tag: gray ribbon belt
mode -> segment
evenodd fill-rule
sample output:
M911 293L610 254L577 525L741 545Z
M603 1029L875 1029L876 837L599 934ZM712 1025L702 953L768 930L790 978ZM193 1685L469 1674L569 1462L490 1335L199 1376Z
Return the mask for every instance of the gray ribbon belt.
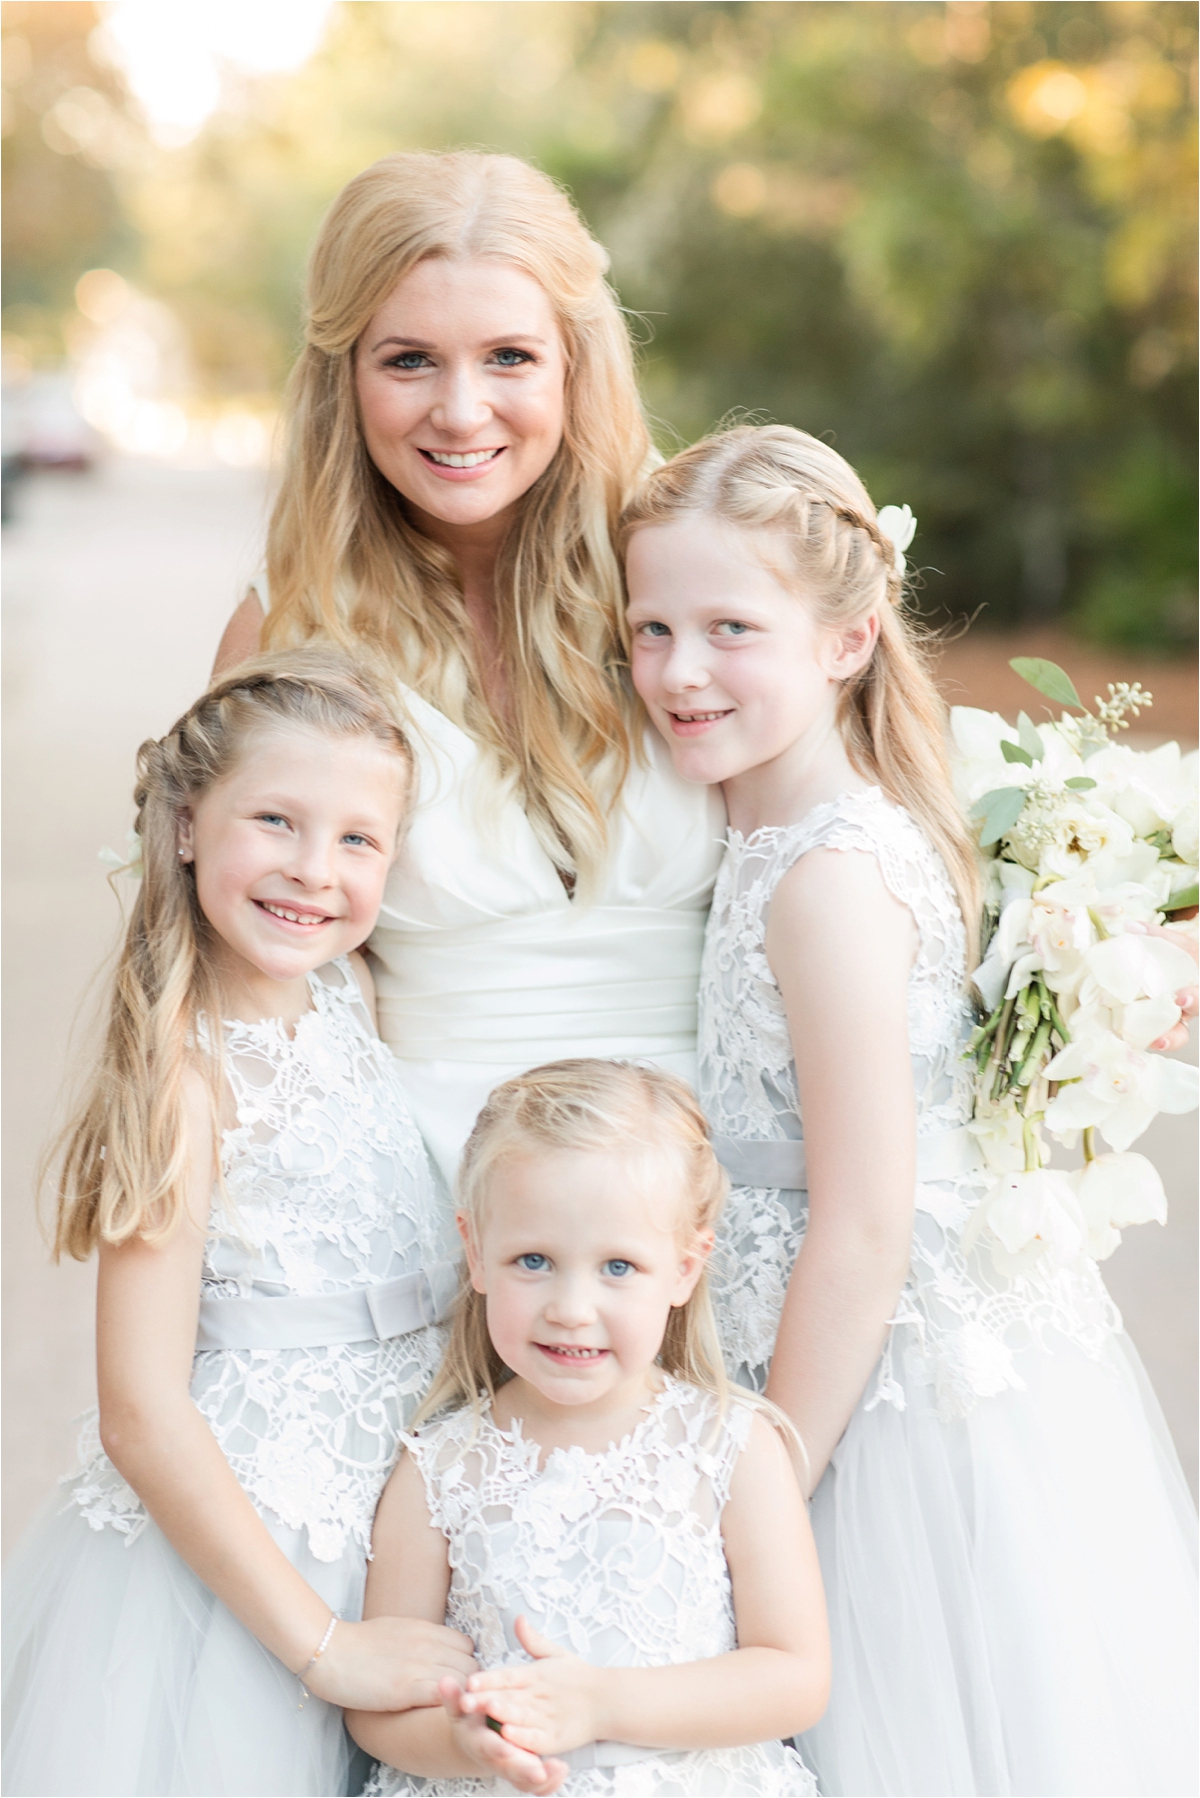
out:
M311 1297L200 1298L196 1350L309 1348L372 1340L386 1341L432 1323L441 1322L449 1315L459 1288L459 1268L455 1262L441 1261L410 1275L337 1294Z
M807 1190L805 1143L795 1140L746 1140L715 1136L712 1140L714 1152L735 1186L802 1191ZM976 1138L963 1126L920 1135L917 1144L917 1179L922 1182L949 1179L972 1171L982 1165L982 1157Z
M682 1759L681 1751L658 1751L617 1741L603 1740L580 1747L555 1757L566 1762L571 1771L617 1768L653 1757L669 1762Z

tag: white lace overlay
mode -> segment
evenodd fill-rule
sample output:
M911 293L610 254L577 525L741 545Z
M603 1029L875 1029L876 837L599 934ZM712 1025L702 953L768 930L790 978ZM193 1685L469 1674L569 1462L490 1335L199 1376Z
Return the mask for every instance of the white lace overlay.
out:
M944 864L912 818L873 788L820 806L795 826L763 828L747 838L731 831L710 917L700 987L699 1056L701 1101L714 1134L744 1140L800 1140L802 1135L795 1071L783 1002L764 950L770 900L779 881L803 854L817 847L875 855L889 891L910 910L917 926L918 948L909 983L908 1014L919 1139L967 1124L972 1106L970 1071L961 1054L971 1022L965 991L965 938L961 917ZM1121 1320L1093 1264L1001 1282L978 1251L967 1262L959 1246L964 1226L986 1183L986 1176L974 1173L918 1185L911 1265L868 1404L904 1402L890 1359L896 1330L906 1328L944 1416L963 1415L978 1399L1021 1384L1013 1364L1013 1348L1052 1325L1095 1354ZM731 1371L760 1390L764 1386L788 1281L806 1229L807 1205L803 1194L739 1187L732 1189L720 1229L712 1276L718 1323Z
M595 1666L656 1666L677 1664L727 1653L737 1646L730 1581L719 1523L734 1468L753 1418L749 1405L735 1401L721 1420L716 1399L669 1377L633 1433L603 1453L553 1449L539 1470L539 1446L484 1419L476 1432L472 1414L462 1410L424 1427L407 1445L420 1466L432 1519L448 1538L451 1578L445 1622L471 1636L483 1668L526 1660L513 1629L522 1611L541 1632ZM810 1793L817 1789L796 1753L773 1742L735 1749L645 1754L614 1767L579 1768L569 1775L562 1793ZM380 1767L366 1791L373 1794L409 1793L479 1794L511 1790L505 1782L460 1778L424 1781Z
M314 1009L302 1017L291 1040L277 1021L224 1023L225 1064L239 1122L224 1135L222 1162L229 1203L214 1192L201 1292L208 1298L323 1296L388 1281L452 1255L448 1206L439 1195L423 1144L407 1110L395 1062L373 1031L348 963L336 962L311 979ZM351 1543L366 1551L376 1502L396 1455L400 1429L426 1388L440 1356L443 1331L431 1325L401 1337L318 1348L202 1351L195 1358L190 1393L256 1506L305 1531L315 1558L335 1561ZM94 1528L111 1526L133 1540L147 1520L140 1502L101 1451L93 1417L86 1420L80 1444L82 1471L71 1478L71 1497Z

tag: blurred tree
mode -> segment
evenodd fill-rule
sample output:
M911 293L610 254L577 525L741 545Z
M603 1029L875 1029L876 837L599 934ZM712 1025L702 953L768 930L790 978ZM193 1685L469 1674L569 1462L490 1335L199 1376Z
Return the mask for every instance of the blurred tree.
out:
M119 75L96 58L90 43L99 20L97 6L68 0L51 5L14 0L2 8L3 189L4 327L35 361L60 361L64 348L63 327L71 316L73 291L80 275L95 264L124 264L137 257L139 241L115 182L114 171L138 156L142 142Z
M295 348L302 261L322 210L346 177L390 148L479 144L533 157L569 186L611 253L622 301L643 317L645 388L665 446L696 436L733 408L749 408L835 438L882 502L909 502L921 520L915 548L930 611L1000 623L1059 616L1095 636L1168 648L1194 636L1195 294L1195 8L1167 0L764 1L342 0L320 52L297 74L249 83L191 146L142 164L125 177L142 246L141 281L180 312L211 387L233 393L277 391Z

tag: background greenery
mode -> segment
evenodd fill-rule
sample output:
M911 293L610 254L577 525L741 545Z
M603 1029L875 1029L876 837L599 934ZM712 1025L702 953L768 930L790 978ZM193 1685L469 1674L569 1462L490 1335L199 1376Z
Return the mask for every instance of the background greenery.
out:
M644 385L664 447L697 436L733 408L748 408L829 436L862 471L878 502L910 503L921 522L915 550L932 616L982 613L981 623L1063 621L1090 638L1168 650L1195 638L1195 7L1189 3L949 3L697 3L342 0L317 54L295 74L241 84L194 142L173 151L154 143L104 53L93 5L4 5L6 340L37 365L63 357L76 324L74 286L85 269L107 265L171 307L185 326L201 391L269 407L295 350L303 259L322 211L345 178L388 149L473 144L529 155L567 184L613 257L613 278L643 340Z

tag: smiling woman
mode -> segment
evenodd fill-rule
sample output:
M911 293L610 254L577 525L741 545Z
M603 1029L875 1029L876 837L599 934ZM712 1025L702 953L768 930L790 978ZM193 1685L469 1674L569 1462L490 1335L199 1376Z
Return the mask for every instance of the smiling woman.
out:
M695 999L703 927L724 819L720 798L679 778L658 740L641 740L620 637L622 582L612 538L620 512L652 454L635 385L630 335L603 274L608 260L559 188L514 157L458 153L390 155L356 177L333 204L314 250L308 285L306 343L288 389L286 461L271 524L266 567L225 633L219 667L258 648L321 635L383 648L400 683L420 773L416 810L371 940L381 1032L399 1058L422 1133L450 1179L477 1110L496 1084L532 1065L572 1054L648 1056L687 1078L694 1072Z

